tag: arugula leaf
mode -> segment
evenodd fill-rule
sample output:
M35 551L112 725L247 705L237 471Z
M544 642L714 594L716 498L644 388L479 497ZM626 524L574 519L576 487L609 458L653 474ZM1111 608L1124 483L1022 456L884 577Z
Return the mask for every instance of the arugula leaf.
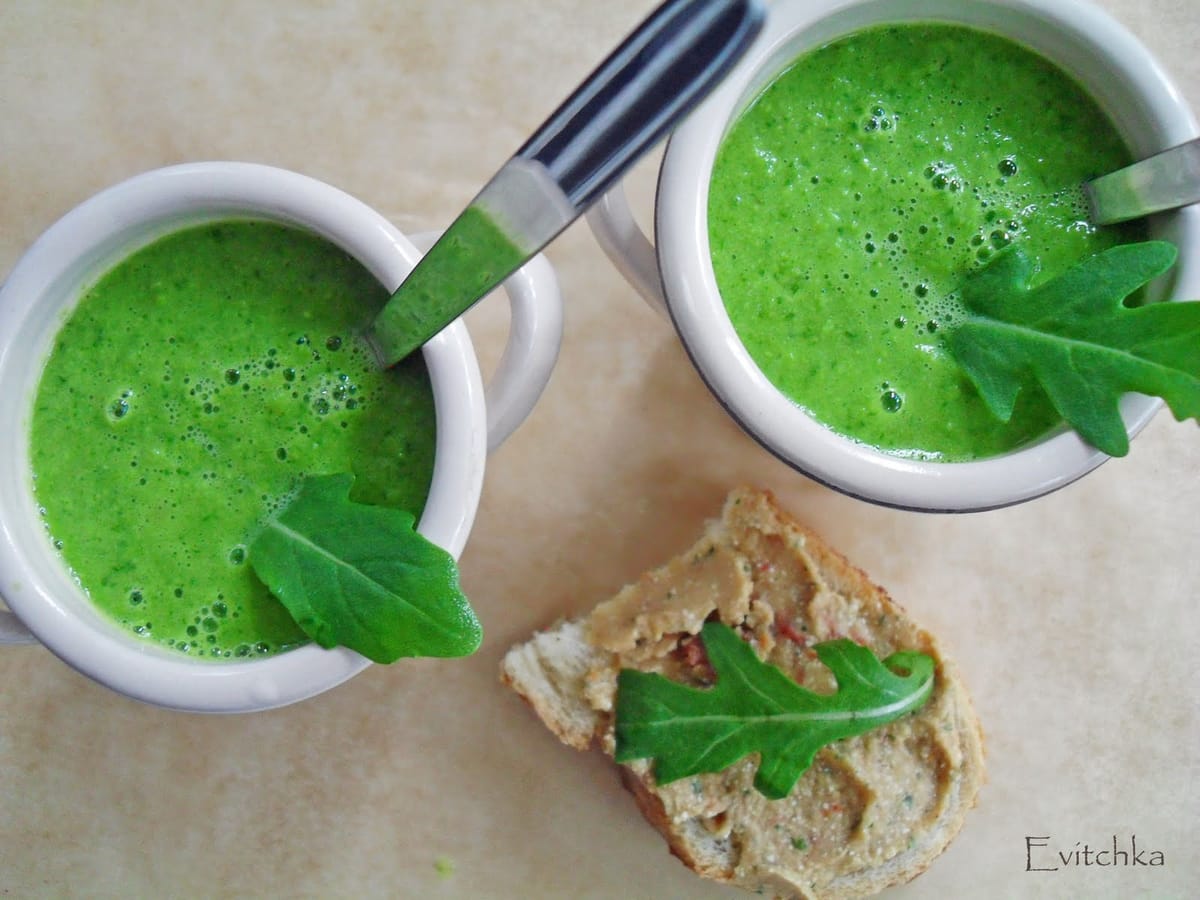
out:
M452 657L473 654L483 638L480 624L458 585L457 568L453 556L415 532L413 515L400 510L354 503L348 499L353 477L348 474L307 478L295 499L270 520L249 546L248 559L257 575L281 602L309 637L322 647L345 646L380 664L411 656Z
M1084 260L1036 288L1028 287L1033 263L1019 248L1003 254L964 282L963 301L972 315L947 334L947 345L995 416L1006 422L1019 392L1033 377L1062 417L1089 443L1113 457L1128 453L1128 437L1117 406L1122 393L1133 391L1163 398L1178 420L1200 416L1200 302L1173 302L1131 307L1122 303L1129 295L1173 266L1177 253L1173 245L1159 240L1116 246Z
M617 762L655 757L655 775L660 785L700 773L718 772L754 751L762 753L754 787L771 800L786 796L822 746L876 728L922 706L933 691L934 663L928 655L913 651L896 652L881 663L870 650L844 638L814 645L819 659L834 673L839 687L835 694L821 695L801 687L777 667L759 660L752 648L725 624L708 621L700 633L718 681L711 689L698 689L676 683L658 674L625 669L619 673L615 725Z

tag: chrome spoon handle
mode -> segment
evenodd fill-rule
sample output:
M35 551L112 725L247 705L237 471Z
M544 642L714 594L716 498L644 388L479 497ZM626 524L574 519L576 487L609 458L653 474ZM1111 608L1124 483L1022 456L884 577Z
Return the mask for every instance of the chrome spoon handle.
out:
M398 362L446 327L546 245L579 216L714 87L749 46L761 28L766 12L760 0L666 0L582 83L484 187L401 284L373 322L367 336L385 367Z
M657 8L546 121L515 155L542 164L577 209L585 206L605 192L631 164L653 145L720 80L758 31L764 12L758 3L747 0L669 0Z
M1173 209L1200 201L1200 138L1196 138L1087 183L1083 186L1089 203L1092 221L1096 224L1111 224L1133 219L1156 212Z

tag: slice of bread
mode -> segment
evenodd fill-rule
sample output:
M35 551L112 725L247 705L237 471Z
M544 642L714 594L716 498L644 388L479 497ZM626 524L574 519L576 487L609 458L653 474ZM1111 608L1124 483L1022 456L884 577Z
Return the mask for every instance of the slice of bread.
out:
M811 649L818 642L845 636L872 649L881 659L900 649L923 651L936 660L935 689L923 708L874 731L824 747L787 797L772 802L752 788L757 753L722 771L658 785L649 759L619 766L644 816L666 837L672 853L700 875L775 897L846 898L869 896L921 873L958 833L984 779L982 733L959 675L930 634L915 625L887 594L812 532L789 517L766 492L742 488L730 493L721 515L691 549L628 586L580 620L563 621L507 652L500 675L563 742L580 750L598 746L611 756L614 749L613 713L618 672L622 667L658 672L689 685L711 684L713 675L697 632L712 617L736 629L760 656L815 692L833 692L836 682Z

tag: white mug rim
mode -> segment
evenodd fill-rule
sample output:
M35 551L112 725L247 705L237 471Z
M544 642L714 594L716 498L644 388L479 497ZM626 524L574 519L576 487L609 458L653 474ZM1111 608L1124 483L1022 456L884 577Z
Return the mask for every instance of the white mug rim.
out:
M214 161L170 166L138 174L85 200L52 225L21 257L0 290L0 381L8 381L14 342L43 293L57 291L56 281L79 279L72 267L89 254L104 255L107 267L153 237L205 220L252 217L277 221L309 229L355 256L387 287L395 288L420 257L415 247L391 222L363 202L321 181L293 171L257 163ZM57 570L42 573L29 557L40 550L40 563L54 552L38 523L24 438L9 464L24 471L25 484L8 490L23 508L0 517L0 596L45 647L78 671L123 694L158 706L197 712L238 712L270 709L306 699L338 685L371 665L367 659L346 648L323 649L312 643L281 654L249 661L201 660L139 642L97 613L80 615L89 602L60 561ZM457 558L466 542L480 497L487 451L484 391L478 364L466 327L459 320L429 342L422 350L433 386L437 426L435 463L430 492L417 530ZM7 406L29 416L33 390ZM35 389L48 346L39 355L39 374L29 384ZM22 417L17 430L25 438L28 423ZM55 312L62 324L66 306ZM52 337L58 325L42 328ZM40 533L31 538L29 525ZM78 297L78 283L69 292Z
M667 146L660 169L655 214L657 256L668 312L692 361L714 395L747 432L772 453L811 478L847 494L882 505L920 511L959 512L991 509L1029 500L1070 484L1109 458L1067 428L1004 456L966 462L926 462L881 452L820 425L770 383L739 341L719 295L709 253L706 209L712 162L728 125L747 100L762 89L764 81L814 26L847 15L870 14L872 22L937 19L978 25L981 15L997 32L1013 36L1014 22L1033 21L1070 37L1070 53L1092 53L1111 62L1146 107L1136 113L1157 126L1153 149L1161 149L1197 135L1195 118L1157 60L1130 33L1101 10L1078 0L848 0L783 0L771 7L764 33L720 87L677 129ZM1164 215L1186 244L1173 276L1176 293L1200 294L1200 209L1191 208ZM1130 438L1141 431L1163 404L1156 398L1127 394L1120 405ZM1035 49L1080 78L1049 39Z

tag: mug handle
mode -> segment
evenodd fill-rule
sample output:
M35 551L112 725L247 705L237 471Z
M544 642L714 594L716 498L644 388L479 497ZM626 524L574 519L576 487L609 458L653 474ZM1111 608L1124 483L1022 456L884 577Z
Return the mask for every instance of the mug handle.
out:
M556 363L563 333L563 315L561 297L555 272L547 259L539 253L504 282L503 287L510 303L511 317L509 337L496 371L485 390L485 403L487 410L487 441L489 453L499 447L529 415L546 387ZM38 644L36 638L13 613L0 608L0 645ZM437 234L420 234L412 240L420 249L427 249L436 240Z
M485 404L487 412L487 448L489 453L497 449L530 414L548 383L557 359L563 334L563 313L561 296L555 271L543 254L537 254L501 284L509 300L511 321L508 340L497 368L485 390ZM422 253L429 249L440 235L436 232L421 232L410 239Z
M38 642L36 638L13 613L6 610L0 610L0 646L7 645L37 644Z
M665 317L669 318L664 291L657 261L657 253L649 238L635 220L622 183L618 182L590 208L586 215L588 224L602 249L619 271L641 295L650 307Z

